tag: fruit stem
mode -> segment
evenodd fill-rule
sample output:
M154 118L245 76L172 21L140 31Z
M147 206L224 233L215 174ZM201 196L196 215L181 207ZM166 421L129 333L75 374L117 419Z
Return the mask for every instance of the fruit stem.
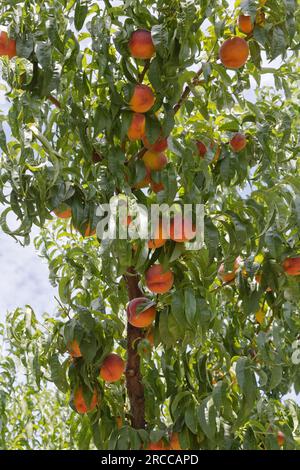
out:
M131 425L136 429L140 429L145 428L145 403L144 388L140 371L140 357L137 352L137 344L143 336L142 330L133 326L127 322L127 353L126 376L126 383L127 391L130 403L131 415ZM143 297L143 294L138 285L139 281L139 277L132 266L127 271L128 274L124 276L127 286L129 299L131 300L138 297Z
M150 66L150 61L148 58L146 61L145 59L145 64L143 69L139 75L138 79L139 83L142 83L147 72Z

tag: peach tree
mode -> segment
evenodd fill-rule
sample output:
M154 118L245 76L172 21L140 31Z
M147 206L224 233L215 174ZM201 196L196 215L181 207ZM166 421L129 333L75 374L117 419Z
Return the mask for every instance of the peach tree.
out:
M9 109L0 118L2 231L27 245L34 225L41 231L34 243L49 266L51 284L58 287L57 316L44 320L48 329L29 336L25 318L16 324L17 350L40 384L41 376L53 382L79 415L78 420L99 449L293 449L300 445L297 433L298 406L282 398L292 389L300 391L299 347L300 193L297 157L299 153L299 100L295 83L298 78L299 8L295 0L196 1L184 0L156 1L2 0L0 46L3 86ZM150 209L152 204L204 204L204 245L198 251L185 249L191 234L165 236L161 226L151 240L118 238L104 241L97 235L98 205L109 203L112 197L128 202L131 207L140 202ZM134 224L134 213L124 221L124 226Z

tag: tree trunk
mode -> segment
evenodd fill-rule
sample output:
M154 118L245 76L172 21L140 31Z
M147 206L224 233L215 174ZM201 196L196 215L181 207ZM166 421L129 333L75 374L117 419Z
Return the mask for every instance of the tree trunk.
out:
M138 429L145 428L145 406L144 387L142 383L140 369L140 358L137 352L137 346L139 339L143 337L143 330L133 326L127 322L127 354L126 377L127 392L129 397L131 412L131 423L133 428ZM139 277L133 268L128 268L128 275L124 275L127 285L129 299L131 300L137 297L141 297L144 295L138 287Z

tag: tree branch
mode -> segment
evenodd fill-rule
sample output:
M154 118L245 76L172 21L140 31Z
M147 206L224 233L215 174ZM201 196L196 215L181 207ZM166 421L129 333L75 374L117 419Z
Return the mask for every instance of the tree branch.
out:
M173 107L174 115L177 113L188 97L191 91L191 87L188 85L187 85L184 90L177 104ZM195 86L198 84L199 78L203 71L203 70L202 66L195 75L191 83L194 87Z
M59 109L63 108L62 107L61 104L53 95L49 94L47 97L47 99Z
M148 60L145 60L145 64L143 69L141 73L139 74L138 79L139 83L142 83L147 72L150 66L150 59L146 59Z
M143 336L142 330L133 326L127 321L127 354L126 377L126 383L127 391L130 403L131 415L131 424L136 429L140 429L145 428L145 403L144 388L140 371L140 357L137 352L137 347L138 343ZM132 266L127 271L128 274L124 276L127 286L129 299L131 300L137 297L144 296L138 285L139 277Z

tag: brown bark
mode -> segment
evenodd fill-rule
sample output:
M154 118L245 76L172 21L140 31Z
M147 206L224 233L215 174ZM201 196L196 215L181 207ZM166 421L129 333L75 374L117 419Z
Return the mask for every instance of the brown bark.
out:
M131 413L131 423L134 428L138 429L145 428L145 405L144 388L140 371L140 358L137 352L137 345L140 338L143 337L143 333L141 329L133 326L127 322L127 354L126 377L126 383L127 391L130 403ZM128 268L128 275L125 275L125 279L127 284L128 294L130 300L134 299L134 298L143 296L142 291L138 288L139 277L133 268Z

